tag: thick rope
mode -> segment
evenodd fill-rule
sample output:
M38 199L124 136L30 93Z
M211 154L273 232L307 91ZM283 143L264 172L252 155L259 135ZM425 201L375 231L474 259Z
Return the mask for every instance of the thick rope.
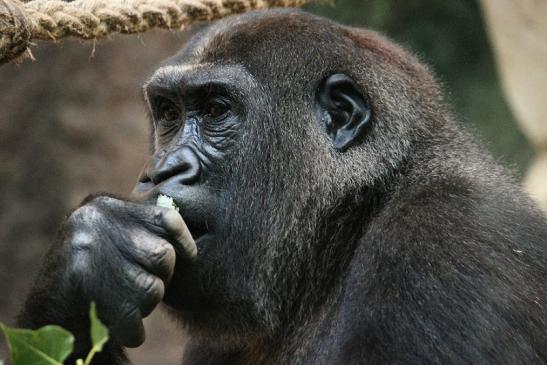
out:
M112 33L141 33L154 28L173 29L179 30L190 24L200 21L209 21L254 9L260 9L272 7L298 7L311 0L76 0L72 2L53 0L36 0L25 3L15 0L0 0L0 64L15 59L28 49L32 40L55 40L65 37L71 36L83 39L98 39Z

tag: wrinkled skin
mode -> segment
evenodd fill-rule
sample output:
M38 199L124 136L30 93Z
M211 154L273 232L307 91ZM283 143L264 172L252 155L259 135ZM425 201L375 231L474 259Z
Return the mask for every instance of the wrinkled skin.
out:
M49 284L35 289L27 304L28 308L40 307L49 312L41 313L53 323L59 322L71 330L77 324L84 324L87 309L91 301L96 301L102 319L109 325L113 338L124 346L135 347L144 341L142 318L147 317L164 297L165 289L173 275L176 257L192 262L196 257L196 246L182 218L175 210L119 200L109 196L92 197L72 213L62 227L62 239L51 248L39 281ZM32 322L22 323L26 325L35 326ZM60 310L63 317L55 317ZM70 317L63 316L69 313ZM22 321L31 319L27 317Z
M69 216L44 262L42 270L20 316L21 325L35 327L51 323L61 324L76 334L76 357L89 350L87 311L90 300L96 301L100 315L112 331L112 339L94 363L124 364L123 347L139 346L144 340L142 321L162 300L186 326L190 337L183 364L543 364L545 360L545 247L547 232L545 218L497 164L454 121L430 72L411 55L375 33L342 26L295 10L274 10L227 18L199 31L179 53L158 68L143 87L151 121L153 153L129 199L93 195ZM173 197L181 212L153 206L158 193Z

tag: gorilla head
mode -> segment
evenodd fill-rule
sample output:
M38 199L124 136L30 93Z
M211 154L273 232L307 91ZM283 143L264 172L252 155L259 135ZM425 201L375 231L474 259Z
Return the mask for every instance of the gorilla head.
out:
M162 193L174 196L197 243L199 258L193 267L184 264L167 293L168 301L193 320L249 327L273 328L302 309L309 311L322 302L345 266L363 225L373 211L369 196L390 180L412 148L411 144L438 114L436 89L426 71L412 58L374 33L346 28L296 11L280 10L266 13L251 13L219 22L197 34L179 53L158 69L145 86L154 133L154 155L136 189L152 196Z
M387 202L394 191L415 180L423 183L438 176L457 185L462 172L481 169L485 162L469 156L480 153L454 125L430 73L413 57L374 32L342 26L292 9L254 13L218 22L195 35L184 49L158 69L146 84L145 92L153 122L154 156L135 190L150 197L162 193L174 196L197 243L199 254L194 266L181 261L165 300L197 329L241 335L272 335L288 325L297 326L315 315L328 300L335 296L358 242L368 228L367 224Z

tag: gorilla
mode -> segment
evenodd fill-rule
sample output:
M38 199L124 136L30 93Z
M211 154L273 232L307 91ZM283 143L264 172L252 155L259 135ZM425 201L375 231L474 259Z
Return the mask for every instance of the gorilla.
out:
M34 328L55 322L76 334L75 357L87 353L90 345L87 311L92 300L111 332L111 339L94 364L126 364L123 348L139 346L145 339L142 321L161 301L190 334L183 361L186 365L221 364L544 364L547 358L545 299L547 220L503 169L459 125L442 98L440 88L428 69L407 52L375 32L343 26L297 10L255 11L219 21L200 29L180 52L160 66L144 85L144 98L150 114L152 154L129 199L105 194L92 195L70 214L45 259L39 275L19 317L19 325ZM181 213L154 205L159 194L172 196Z

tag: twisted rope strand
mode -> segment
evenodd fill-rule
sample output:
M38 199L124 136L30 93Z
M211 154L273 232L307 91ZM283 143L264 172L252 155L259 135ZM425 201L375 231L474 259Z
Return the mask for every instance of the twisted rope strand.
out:
M36 0L24 3L18 0L0 0L0 64L13 60L27 50L32 40L55 40L69 36L85 39L98 39L112 33L121 33L128 34L145 32L154 28L179 30L195 22L215 20L232 14L236 14L255 9L261 9L273 7L299 7L311 0L77 0L70 2L55 0Z

